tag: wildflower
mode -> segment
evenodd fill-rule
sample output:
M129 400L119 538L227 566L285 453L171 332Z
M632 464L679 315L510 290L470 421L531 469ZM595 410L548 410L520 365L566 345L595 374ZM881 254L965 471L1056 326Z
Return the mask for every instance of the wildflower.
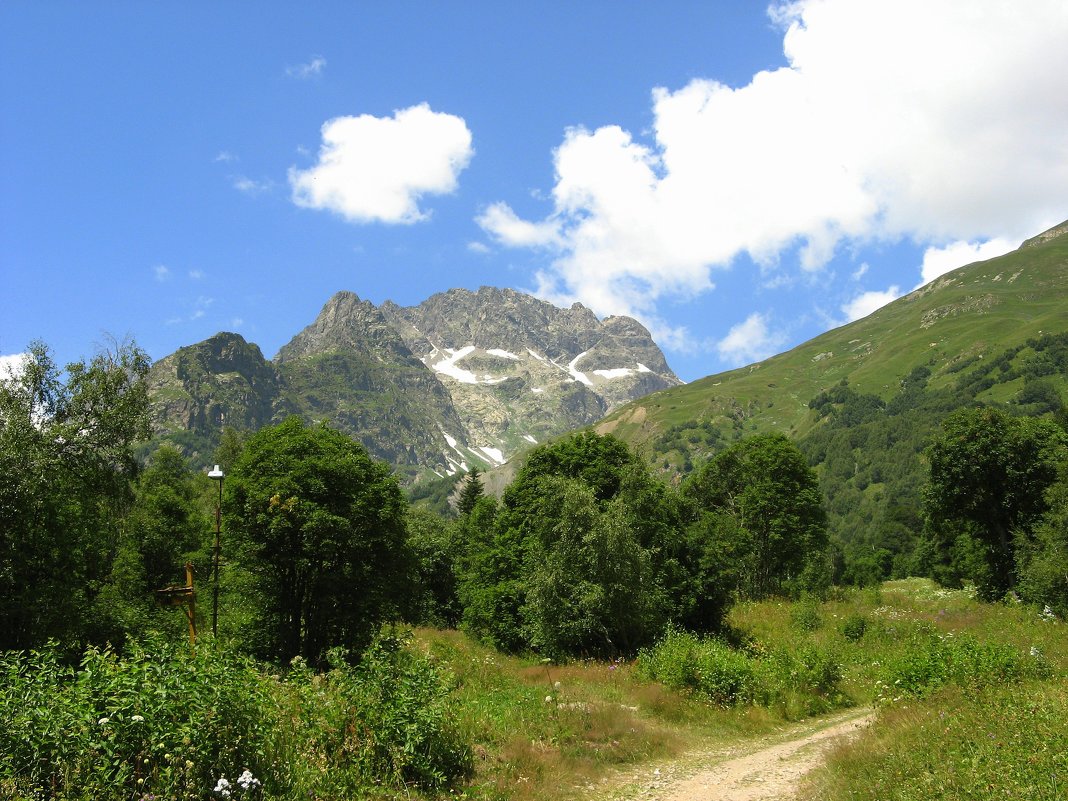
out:
M110 722L110 718L106 717L103 717L98 720L98 725L102 726L106 725Z
M545 703L552 703L553 699L551 695L549 695L545 697Z
M553 686L554 686L554 689L559 690L560 690L562 685L560 681L556 681Z
M185 764L186 770L190 770L194 767L194 763L190 760L186 760Z
M253 776L250 770L246 769L237 780L237 782L245 792L249 790L259 786L261 782Z
M134 715L130 718L132 722L142 722L146 719L143 716L139 715Z
M221 776L218 781L213 791L214 792L219 794L224 798L229 798L231 795L231 783L223 776Z

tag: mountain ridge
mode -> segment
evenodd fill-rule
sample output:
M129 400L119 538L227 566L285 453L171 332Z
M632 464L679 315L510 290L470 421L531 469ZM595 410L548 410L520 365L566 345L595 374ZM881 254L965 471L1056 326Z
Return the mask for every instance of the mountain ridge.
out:
M272 360L238 334L223 332L160 359L149 378L155 433L205 460L227 424L250 431L294 413L311 422L328 422L356 438L410 480L429 475L454 475L474 467L495 467L540 441L595 422L618 405L641 395L680 383L643 325L627 317L601 319L578 303L566 310L514 290L483 287L476 292L458 288L434 295L415 307L402 307L389 301L378 306L347 290L333 294L313 321L282 346Z

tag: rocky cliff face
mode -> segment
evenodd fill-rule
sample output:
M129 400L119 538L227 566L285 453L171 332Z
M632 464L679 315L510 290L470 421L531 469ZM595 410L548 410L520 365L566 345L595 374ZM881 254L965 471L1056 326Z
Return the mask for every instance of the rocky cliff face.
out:
M612 317L602 321L580 304L565 310L516 291L483 287L477 292L450 290L407 309L388 302L380 308L346 291L331 297L315 321L282 347L272 363L265 361L258 348L235 334L222 334L173 354L154 365L151 378L157 432L206 451L225 425L251 430L294 413L314 422L322 420L350 434L410 478L499 465L535 443L594 422L619 405L646 394L680 383L644 327L628 317Z

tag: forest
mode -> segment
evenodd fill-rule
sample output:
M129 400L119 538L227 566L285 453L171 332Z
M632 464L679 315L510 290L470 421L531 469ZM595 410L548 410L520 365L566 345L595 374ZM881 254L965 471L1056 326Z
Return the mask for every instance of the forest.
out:
M226 429L214 460L224 476L212 479L169 445L144 453L148 432L147 356L131 341L60 369L44 344L35 344L21 370L0 380L0 649L0 798L390 797L411 791L501 797L472 783L478 755L449 705L464 683L434 651L454 647L443 633L458 629L487 660L525 659L544 668L554 710L561 704L551 670L566 665L624 665L635 675L723 706L750 703L800 716L844 705L842 657L814 645L762 652L740 634L736 617L767 603L792 602L794 629L814 633L831 604L889 577L917 576L974 593L980 601L1019 604L1053 620L1068 616L1068 417L1041 379L1068 351L1062 338L1033 343L1025 405L959 403L969 385L930 391L922 367L912 372L889 404L840 384L813 399L809 408L824 422L798 444L782 434L753 434L725 444L675 484L613 436L580 431L532 449L500 499L486 494L478 471L469 472L446 515L411 505L389 468L344 434L294 418L252 433ZM930 659L983 674L1039 679L1049 667L978 642L962 651L932 651ZM847 531L848 511L872 502L863 490L876 479L887 487L874 528ZM906 471L896 483L889 454L902 449L925 465L918 485ZM160 603L163 588L183 589L189 564L196 609ZM849 475L820 467L843 449L859 454ZM857 613L842 643L862 640L870 618ZM944 680L931 665L916 694Z

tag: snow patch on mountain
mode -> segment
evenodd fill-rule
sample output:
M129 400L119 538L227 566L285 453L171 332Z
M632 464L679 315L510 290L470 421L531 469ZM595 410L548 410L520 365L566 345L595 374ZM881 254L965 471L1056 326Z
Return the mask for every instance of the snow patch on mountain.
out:
M588 386L593 386L592 380L584 373L578 370L576 366L581 359L587 355L588 351L584 351L574 358L568 365L567 370L574 380L582 383Z

